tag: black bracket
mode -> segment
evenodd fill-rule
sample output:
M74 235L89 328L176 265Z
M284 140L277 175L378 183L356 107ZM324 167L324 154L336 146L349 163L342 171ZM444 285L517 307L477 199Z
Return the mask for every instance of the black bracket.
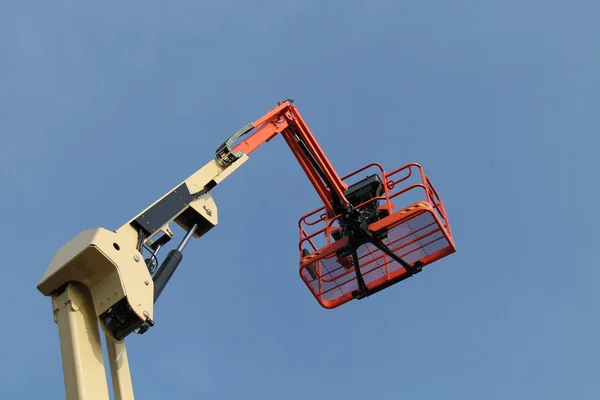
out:
M246 134L251 131L254 127L252 123L249 123L237 131L220 146L215 153L215 157L218 163L224 167L227 167L241 157L244 153L239 151L235 153L232 152L231 146L242 136Z
M411 265L393 252L388 246L384 244L380 238L383 236L381 232L373 232L368 227L367 217L361 211L351 208L344 216L341 221L342 229L348 238L348 244L353 263L357 281L358 289L352 292L353 297L357 299L362 299L378 292L392 285L410 277L422 271L424 265L420 260ZM407 273L374 289L369 289L366 285L361 272L357 252L358 246L368 242L397 262L406 269Z

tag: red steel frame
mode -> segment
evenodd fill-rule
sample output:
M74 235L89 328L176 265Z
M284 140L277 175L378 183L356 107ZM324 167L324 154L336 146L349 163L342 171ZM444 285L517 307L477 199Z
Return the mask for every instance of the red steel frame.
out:
M324 263L349 243L346 237L335 242L331 234L338 229L335 225L339 219L332 204L334 197L340 200L342 206L350 204L344 195L349 186L344 181L370 168L376 169L383 182L385 194L354 207L360 209L377 200L385 202L379 208L388 211L388 216L373 223L369 227L373 232L383 228L393 229L427 214L432 222L412 233L416 238L399 246L398 241L386 245L403 259L418 250L424 253L430 243L421 243L424 238L437 234L435 241L444 240L446 245L432 253L410 262L420 261L427 265L456 251L444 205L430 181L419 164L410 163L387 174L377 162L370 164L342 178L338 175L295 106L289 100L281 103L251 124L251 130L245 133L241 142L232 149L232 153L243 152L249 154L277 135L281 134L323 202L323 206L302 217L299 221L300 237L300 276L320 304L326 308L334 308L354 299L351 291L343 292L342 287L356 281L352 269L339 264L333 272L323 267ZM377 268L385 271L382 276L366 283L369 290L388 284L407 274L406 270L378 249L359 256L361 272L365 277ZM408 205L394 213L396 198L415 189L422 189L424 193L422 200ZM415 169L421 183L408 185L400 190L394 190L412 177ZM334 279L348 278L341 284L330 285L331 280L325 276L341 270ZM321 246L316 245L313 239L324 235L327 244ZM306 146L312 160L301 147L300 143ZM371 266L378 260L383 260L383 265ZM308 232L319 224L325 227ZM406 254L407 247L418 245ZM332 290L342 294L331 297ZM402 171L406 176L397 178ZM315 221L308 220L318 214ZM309 254L303 254L303 249L307 249ZM416 236L419 231L426 233ZM370 260L363 259L370 255Z

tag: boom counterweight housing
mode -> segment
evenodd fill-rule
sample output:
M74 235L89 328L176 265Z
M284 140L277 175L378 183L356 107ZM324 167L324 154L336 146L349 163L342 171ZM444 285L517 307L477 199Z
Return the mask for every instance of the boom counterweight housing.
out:
M133 333L144 334L155 325L154 306L183 259L183 251L191 240L201 238L218 224L218 214L212 191L226 178L247 161L252 152L278 135L282 136L323 204L299 219L299 275L321 307L332 309L355 299L363 299L418 273L426 266L456 251L444 204L419 164L411 163L387 173L379 163L372 163L344 177L340 177L292 101L285 100L258 119L243 126L217 148L215 157L115 231L99 228L82 232L62 247L56 254L38 286L40 293L52 297L54 320L58 324L67 399L109 398L98 326L105 333L115 399L134 399L124 340ZM185 231L179 243L163 257L164 249L175 236L169 227L174 222Z

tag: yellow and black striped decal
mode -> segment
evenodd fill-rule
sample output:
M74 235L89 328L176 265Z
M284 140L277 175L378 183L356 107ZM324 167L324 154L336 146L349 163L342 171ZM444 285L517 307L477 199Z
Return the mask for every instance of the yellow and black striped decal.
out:
M321 251L317 251L301 259L301 264L305 263L305 262L317 257L321 254Z
M419 203L407 208L402 210L398 213L398 215L402 215L411 211L417 208L424 207L429 207L429 204L427 203Z

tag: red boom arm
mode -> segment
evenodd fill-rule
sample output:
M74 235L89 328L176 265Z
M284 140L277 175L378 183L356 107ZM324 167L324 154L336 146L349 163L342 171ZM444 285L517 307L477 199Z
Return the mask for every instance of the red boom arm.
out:
M217 152L217 157L222 164L231 162L243 153L248 155L264 143L281 133L292 152L298 161L326 207L328 214L332 216L338 213L337 207L350 204L343 193L348 187L341 179L329 161L297 109L290 100L286 100L263 116L252 123L247 125L234 134L230 139L221 146ZM232 149L230 147L237 139L245 135L250 135Z

